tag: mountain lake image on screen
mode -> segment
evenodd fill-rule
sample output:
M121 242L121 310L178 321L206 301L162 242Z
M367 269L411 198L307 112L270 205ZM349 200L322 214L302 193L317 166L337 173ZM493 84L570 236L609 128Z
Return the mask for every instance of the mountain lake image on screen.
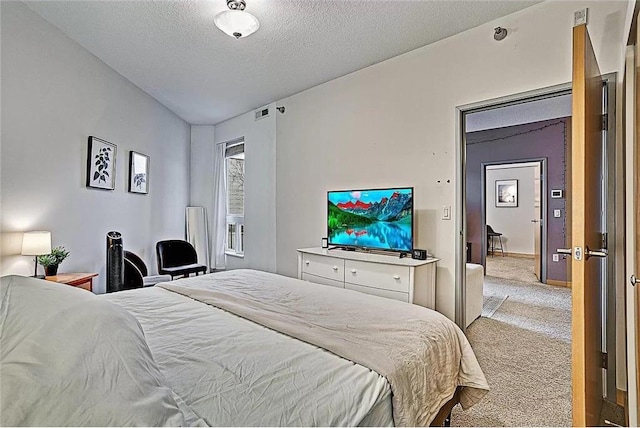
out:
M351 191L328 191L328 213L327 222L329 245L352 247L408 252L412 250L413 244L413 188L392 188L388 189L359 190Z

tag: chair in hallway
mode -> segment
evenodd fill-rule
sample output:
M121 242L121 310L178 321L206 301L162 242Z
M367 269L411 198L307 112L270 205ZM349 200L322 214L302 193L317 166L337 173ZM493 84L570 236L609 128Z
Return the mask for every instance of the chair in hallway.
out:
M500 249L503 257L504 257L503 245L502 240L502 233L497 232L488 224L486 225L487 231L487 250L491 252L492 258L496 249ZM496 246L496 238L498 244L499 242L499 247Z

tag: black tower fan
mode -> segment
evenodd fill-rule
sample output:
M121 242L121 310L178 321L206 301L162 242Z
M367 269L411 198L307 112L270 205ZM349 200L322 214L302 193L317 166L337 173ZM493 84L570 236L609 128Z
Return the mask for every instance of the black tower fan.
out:
M107 273L106 284L106 289L107 293L123 290L124 288L124 261L122 239L122 235L116 231L109 231L106 236L106 269Z

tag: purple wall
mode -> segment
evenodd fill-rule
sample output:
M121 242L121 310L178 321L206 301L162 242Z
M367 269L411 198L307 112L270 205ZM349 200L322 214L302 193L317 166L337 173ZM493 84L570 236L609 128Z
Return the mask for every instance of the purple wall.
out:
M471 243L471 259L473 263L481 264L482 238L481 216L482 202L482 162L501 162L508 163L538 158L547 158L547 171L543 171L547 180L547 233L548 237L547 262L547 279L562 281L567 281L566 260L561 256L558 262L553 262L552 257L556 249L565 247L565 199L550 199L551 189L565 189L565 161L566 139L569 132L570 118L562 118L509 127L466 133L466 186L467 220L467 241ZM562 209L562 218L553 218L553 209ZM500 227L492 225L498 232Z

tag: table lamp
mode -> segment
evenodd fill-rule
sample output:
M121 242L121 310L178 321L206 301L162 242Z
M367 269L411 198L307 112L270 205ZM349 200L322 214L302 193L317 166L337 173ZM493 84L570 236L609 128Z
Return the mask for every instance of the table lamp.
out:
M44 278L44 276L37 276L37 256L43 255L51 253L51 233L48 231L32 231L23 233L22 250L20 254L34 256L35 264L34 273L34 277L39 278Z

